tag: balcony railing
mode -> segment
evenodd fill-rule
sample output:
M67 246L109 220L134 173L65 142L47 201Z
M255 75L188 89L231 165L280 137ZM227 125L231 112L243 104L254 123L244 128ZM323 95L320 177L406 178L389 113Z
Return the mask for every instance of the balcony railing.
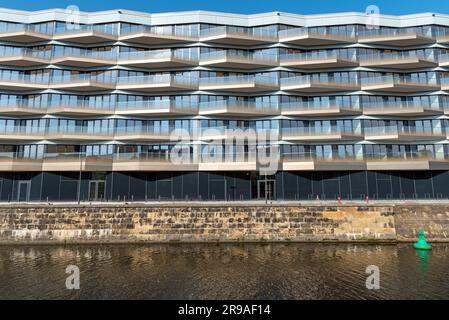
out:
M409 110L420 108L436 111L440 111L441 109L439 105L440 104L420 103L409 101L378 101L374 102L362 102L363 109L370 110L401 110L405 112Z
M403 36L410 36L415 35L423 37L428 37L428 38L432 37L431 33L418 30L412 30L399 28L393 29L388 29L382 28L376 29L372 28L374 29L360 30L358 33L359 38L367 39L376 38L390 37Z
M89 32L94 32L100 35L113 36L118 36L118 29L116 25L113 26L109 25L83 25L77 24L79 25L69 25L63 26L56 28L54 34L57 35L68 35Z
M161 49L159 50L133 51L134 52L120 52L118 56L118 61L146 60L176 59L194 62L199 61L195 56L179 51L167 49Z
M253 84L258 85L273 86L273 87L278 85L278 80L279 79L265 76L241 75L243 76L234 76L212 77L206 77L200 78L200 85L238 85Z
M309 52L301 53L289 53L281 54L280 57L281 62L302 61L308 62L312 62L324 60L329 59L342 59L356 63L358 61L357 56L355 52L341 52L329 51L323 50L325 51L319 51L308 53Z
M304 76L289 77L285 78L281 78L281 87L286 86L302 85L313 84L326 84L333 85L331 84L344 85L358 85L358 79L354 77L354 78L327 77L319 77L308 75L302 75Z
M106 51L98 51L87 49L80 49L78 50L58 50L53 53L53 58L70 57L88 58L93 59L97 59L115 61L117 56L116 52L114 50Z
M340 31L336 30L324 29L317 30L303 27L304 28L294 28L283 30L278 33L281 41L287 38L300 37L307 36L321 38L333 38L342 40L355 41L356 39L354 32L348 31Z
M420 128L416 127L396 126L381 126L369 127L365 126L364 131L365 135L406 135L427 136L442 135L441 129L430 127L424 127Z
M285 102L280 104L282 111L321 111L329 110L342 109L356 111L360 111L360 105L356 103L346 105L334 103L326 103L318 104L313 102L301 101L296 102Z
M24 126L16 125L14 126L8 126L1 128L0 129L0 135L22 135L29 136L30 139L36 139L36 135L44 135L46 132L46 127L44 126Z
M0 34L3 33L9 33L27 31L34 33L40 34L45 36L49 36L52 34L52 30L44 30L41 26L37 25L29 24L21 24L5 23L7 24L2 23L1 25L0 23Z
M365 85L389 84L406 85L438 85L437 78L430 78L406 77L395 75L384 75L386 76L366 77L361 78L361 82L362 86Z
M248 112L256 112L254 113L261 112L259 113L267 112L274 113L278 111L278 107L277 104L264 103L264 104L260 103L244 101L234 100L218 100L216 101L200 102L199 107L199 111L210 111L226 109L230 111L241 112L243 113Z
M430 161L435 160L440 161L445 160L449 160L449 155L445 155L444 153L440 152L435 153L430 151L409 151L405 153L396 153L392 152L386 153L375 153L377 154L368 153L364 155L364 159L368 161Z
M198 109L192 102L186 101L187 102L167 99L163 100L156 100L134 101L121 101L117 103L116 111L134 111L138 110L143 111L147 110L150 111L155 111L163 109L171 110L175 110L187 112L194 112Z
M166 75L151 75L145 76L123 77L117 77L117 85L125 86L128 85L139 85L146 86L144 85L157 86L165 86L168 84L171 86L176 87L177 85L191 89L195 89L198 85L198 78L182 76L178 75L164 74Z
M164 128L153 126L145 126L127 127L115 126L115 138L125 138L128 136L150 136L168 139L173 131L175 130L175 127L168 127Z
M449 87L449 77L442 77L441 79L440 77L440 82L443 87L445 87L445 89L446 91Z
M14 101L10 100L0 100L0 112L4 109L14 108L21 109L35 109L36 111L41 110L39 111L45 112L47 108L47 104L37 103L31 103L21 100Z
M36 58L49 60L50 59L52 54L51 50L33 50L25 48L16 48L12 49L6 48L8 49L1 49L0 52L0 56L1 58L14 57L21 57Z
M145 33L156 36L182 37L185 38L198 38L198 33L189 30L184 28L170 27L155 27L139 25L140 26L126 27L121 29L120 35L123 36L135 35L136 34Z
M361 128L356 128L340 126L329 126L327 127L289 127L291 128L284 127L281 131L283 136L300 136L302 135L307 136L328 135L349 134L353 135L361 134Z
M81 126L73 125L75 126L52 127L54 126L47 127L45 134L51 138L52 135L76 135L90 137L103 136L106 138L111 138L114 132L112 128L96 128L89 126Z
M262 40L277 41L277 34L274 30L258 29L254 29L248 28L246 29L237 27L229 26L218 26L220 27L215 27L204 29L202 29L200 34L201 38L206 37L210 37L222 35L226 35L238 37L243 37L257 39Z
M248 63L271 64L277 64L278 60L277 55L263 54L242 54L231 52L224 50L210 52L206 53L202 53L199 60L203 62L216 60L221 59L235 59L243 62L244 63Z
M111 77L108 77L92 75L88 74L77 74L65 76L55 76L51 78L51 84L57 85L58 84L73 84L87 82L103 84L111 86L115 84L115 79Z
M309 161L354 161L363 160L363 156L359 157L353 154L346 154L330 153L325 155L314 151L309 151L311 152L307 152L301 153L302 152L294 153L290 153L282 152L281 157L284 162Z
M436 62L436 57L432 54L428 54L410 53L406 52L402 53L382 53L380 52L376 53L372 53L359 55L359 60L366 63L371 62L393 61L400 62L409 59L413 59L413 58L425 60L431 62Z
M49 74L45 74L45 76L40 75L18 74L4 73L0 72L0 82L17 83L27 84L30 85L34 84L39 85L47 85L49 82L49 78L50 78Z

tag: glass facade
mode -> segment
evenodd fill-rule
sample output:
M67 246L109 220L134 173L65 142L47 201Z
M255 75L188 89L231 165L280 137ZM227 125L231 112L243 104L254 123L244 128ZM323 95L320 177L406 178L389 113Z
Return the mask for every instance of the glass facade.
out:
M449 26L433 23L395 28L386 23L375 30L349 19L337 19L335 25L326 25L326 19L315 21L307 28L292 15L284 19L270 19L222 25L206 15L200 19L175 15L161 23L156 14L151 24L142 24L130 13L117 20L93 18L90 23L68 24L56 13L55 20L29 24L16 21L0 21L0 201L47 201L245 200L267 197L283 200L335 199L339 196L348 199L430 199L449 198L446 187L449 177Z

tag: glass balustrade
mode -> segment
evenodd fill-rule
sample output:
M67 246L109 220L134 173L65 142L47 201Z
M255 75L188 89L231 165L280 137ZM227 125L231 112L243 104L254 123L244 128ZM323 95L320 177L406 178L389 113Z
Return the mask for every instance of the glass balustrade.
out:
M127 36L137 34L145 33L150 35L159 36L170 36L190 38L194 38L198 37L198 33L194 31L187 28L178 28L175 26L150 26L138 25L140 26L124 27L121 28L121 36Z
M61 24L56 27L54 34L57 35L65 35L76 34L81 33L92 32L109 36L114 36L118 35L118 25L94 25L72 24Z
M347 60L353 62L357 62L357 54L354 52L342 52L328 51L324 50L322 51L317 51L301 53L285 53L280 55L281 62L287 62L298 61L311 62L323 60L328 59L342 59Z
M339 109L345 109L349 110L358 111L361 109L359 103L350 103L346 104L338 103L323 103L319 104L314 102L302 101L298 101L296 102L284 102L280 104L282 111L303 111L301 110L308 111L326 110Z
M365 135L422 135L426 135L430 136L435 135L441 135L441 129L437 130L431 126L427 127L400 126L396 125L390 126L372 126L370 127L365 125L364 130Z
M338 77L326 76L304 75L302 76L297 76L293 77L281 78L281 87L286 86L303 85L316 83L325 84L337 84L339 85L344 84L357 85L359 82L357 77Z
M357 160L363 160L358 157L352 154L348 154L344 155L338 153L333 153L325 154L313 151L309 151L311 152L307 152L289 153L283 152L281 155L282 160L286 162L303 161L335 161L342 160L340 161Z
M200 85L238 85L253 84L257 84L271 86L277 86L278 82L277 78L268 77L266 76L240 75L238 76L234 76L212 77L206 77L200 78Z
M403 60L414 58L435 62L436 60L434 54L428 53L430 54L424 54L411 51L406 51L402 52L388 53L376 52L358 55L361 62L374 62L391 61L395 61L399 62Z
M317 135L342 134L362 134L359 128L348 127L342 126L313 126L309 127L282 127L282 134L286 136Z
M378 101L374 102L362 102L363 109L372 110L376 109L377 110L402 110L406 111L409 109L421 108L435 110L433 111L438 111L441 109L439 103L431 103L407 101Z
M217 60L224 59L234 59L242 62L243 63L257 63L276 64L278 60L277 55L272 54L252 53L241 53L223 50L219 50L221 51L216 51L204 53L200 54L200 61L204 62Z
M363 87L363 85L384 84L388 84L392 83L402 85L437 85L437 77L428 78L422 77L408 77L396 75L384 75L386 76L364 77L361 78L361 83Z
M216 101L199 102L199 111L214 110L218 110L226 108L241 110L243 113L245 110L264 111L270 111L274 112L278 110L277 104L271 103L262 103L246 101L236 100L214 100Z
M359 30L358 34L359 38L373 38L392 37L412 35L417 35L423 37L432 37L431 31L426 32L418 29L413 30L400 28L373 28L371 29Z
M230 26L217 26L219 27L206 28L201 30L200 35L205 38L210 37L222 35L227 35L231 36L252 38L265 39L273 41L276 41L278 36L276 31L272 30L252 28L246 28Z
M315 28L292 28L284 30L278 32L280 40L287 38L300 37L310 36L330 38L334 37L335 38L339 38L351 40L355 40L355 35L353 30L340 30L325 28L313 29Z

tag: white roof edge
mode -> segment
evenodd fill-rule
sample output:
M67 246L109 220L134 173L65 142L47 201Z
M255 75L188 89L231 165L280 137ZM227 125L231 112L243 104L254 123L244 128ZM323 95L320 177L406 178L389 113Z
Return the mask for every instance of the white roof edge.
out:
M256 26L280 23L296 26L317 26L373 23L364 12L349 12L305 15L282 12L272 12L252 14L242 14L215 12L202 10L158 13L154 14L121 9L91 12L79 12L79 23L103 23L120 21L131 23L155 25L190 23L205 23L244 26ZM56 20L65 21L70 19L69 13L64 9L50 9L35 11L28 11L0 8L0 20L5 21L24 23L35 23ZM390 15L379 15L377 22L380 26L402 27L435 24L449 26L449 15L436 13L418 13L414 14L396 16Z

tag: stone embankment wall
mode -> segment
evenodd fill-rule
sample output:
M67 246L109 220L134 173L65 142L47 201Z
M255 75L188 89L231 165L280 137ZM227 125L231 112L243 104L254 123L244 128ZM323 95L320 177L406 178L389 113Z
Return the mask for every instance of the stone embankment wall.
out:
M435 241L449 241L449 205L401 205L335 206L254 205L144 205L59 205L18 205L0 206L0 243L70 243L93 242L105 243L114 242L200 242L295 241L414 241L420 228L424 227L429 239Z

